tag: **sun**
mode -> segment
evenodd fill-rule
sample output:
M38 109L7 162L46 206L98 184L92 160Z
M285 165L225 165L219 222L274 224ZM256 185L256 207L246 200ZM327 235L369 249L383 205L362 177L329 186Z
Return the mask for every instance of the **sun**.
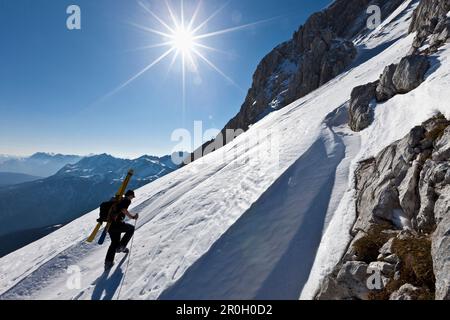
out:
M184 54L190 54L194 51L193 50L197 44L196 44L193 32L187 28L183 26L182 26L176 29L171 36L172 40L171 39L171 44L172 48Z
M128 85L165 59L171 55L172 57L169 69L170 70L177 60L181 63L181 75L183 106L183 114L185 109L186 91L186 77L188 72L196 72L196 79L200 77L198 63L200 61L204 63L211 69L215 71L241 92L245 92L232 78L227 75L209 59L204 51L217 52L228 54L228 53L209 46L204 42L209 38L241 30L274 20L277 17L211 32L204 32L209 22L221 12L228 4L228 2L214 12L200 23L197 23L199 13L202 4L202 0L198 0L196 8L191 17L186 20L184 6L184 0L180 0L180 10L177 15L174 9L169 5L168 0L165 0L168 15L168 19L161 18L150 9L148 1L142 0L138 0L138 5L153 17L147 22L153 24L155 19L161 27L157 29L151 27L130 22L131 25L141 30L161 37L161 42L151 44L137 49L148 49L162 47L168 48L162 54L134 75L112 91L105 95L102 100L113 95ZM163 1L157 1L157 3L162 3Z

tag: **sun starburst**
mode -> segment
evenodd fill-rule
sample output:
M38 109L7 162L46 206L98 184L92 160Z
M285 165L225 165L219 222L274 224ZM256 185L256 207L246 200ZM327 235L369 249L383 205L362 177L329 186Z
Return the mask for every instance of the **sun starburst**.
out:
M172 40L170 44L171 46L177 50L183 52L181 53L186 54L190 53L196 44L192 32L188 29L182 26L176 30L172 36Z
M205 39L237 31L264 23L274 19L272 18L212 32L202 33L208 23L220 13L228 4L227 3L220 7L204 20L194 26L197 20L202 4L202 0L199 0L195 9L190 19L186 20L183 0L180 0L180 8L179 15L176 15L174 10L168 2L168 0L164 0L169 20L168 22L151 10L148 3L140 0L138 0L139 6L149 14L152 18L158 22L161 28L157 29L134 23L130 24L144 31L161 37L161 42L135 49L138 50L157 48L164 47L168 49L149 64L111 92L107 96L111 95L122 89L169 56L173 54L169 69L170 70L178 59L181 63L183 110L184 115L186 96L186 81L187 67L198 74L198 61L202 61L220 75L228 82L243 92L243 91L235 81L211 61L202 50L214 52L224 52L203 43Z

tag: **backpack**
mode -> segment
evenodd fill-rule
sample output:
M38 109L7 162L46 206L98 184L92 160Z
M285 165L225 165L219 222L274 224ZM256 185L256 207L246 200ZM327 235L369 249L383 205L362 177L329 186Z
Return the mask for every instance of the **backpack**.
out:
M99 222L107 222L108 220L108 216L110 212L112 207L115 203L115 199L113 197L111 200L104 202L100 204L100 212L99 219L96 220Z

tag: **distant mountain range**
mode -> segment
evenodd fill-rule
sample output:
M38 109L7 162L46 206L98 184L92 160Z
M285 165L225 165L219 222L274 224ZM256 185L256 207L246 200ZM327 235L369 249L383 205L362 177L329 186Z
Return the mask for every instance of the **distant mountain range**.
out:
M32 181L40 179L41 177L34 176L20 173L4 172L0 172L0 187L4 187L5 186L18 184Z
M63 167L68 164L73 164L81 160L83 157L76 155L67 155L46 153L38 152L29 157L17 157L2 155L0 155L0 172L19 173L41 177L47 177L52 175L59 171Z
M17 159L19 157L8 155L0 154L0 164L4 163L5 161L13 159Z
M156 157L146 155L133 160L116 158L106 154L102 154L83 158L76 163L66 165L55 174L49 177L29 182L0 188L0 239L11 239L7 245L2 242L3 246L0 250L0 256L12 251L49 233L54 230L52 226L65 224L98 207L101 202L106 200L115 194L128 170L133 167L135 173L128 188L138 188L155 180L179 168L173 163L170 156ZM26 242L14 240L15 235L23 234L24 230L30 230ZM68 159L68 157L61 156L60 159Z
M96 181L107 180L120 182L126 174L129 168L133 168L135 171L134 182L141 181L147 183L152 181L163 175L176 169L178 167L172 161L169 155L161 157L151 156L145 155L139 158L133 160L116 158L107 154L101 154L88 157L82 159L78 162L74 164L69 164L64 167L55 174L53 178L74 177L86 179L90 179Z

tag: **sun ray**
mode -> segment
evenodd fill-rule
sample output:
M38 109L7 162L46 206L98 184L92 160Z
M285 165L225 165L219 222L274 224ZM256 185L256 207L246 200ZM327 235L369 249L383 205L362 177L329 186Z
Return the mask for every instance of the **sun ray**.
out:
M173 38L173 35L165 33L161 31L160 31L147 27L131 22L129 24L135 27L144 31L145 31L156 34L160 35L167 38Z
M185 60L185 54L186 53L182 52L182 115L183 123L184 125L184 121L186 109L186 79Z
M194 37L194 40L204 39L210 37L228 33L237 31L245 29L254 26L272 21L278 18L276 18L275 16L275 18L271 18L251 23L246 24L239 26L234 27L216 31L214 32L198 35Z
M192 50L205 62L212 68L228 81L242 92L245 92L232 78L228 76L221 70L216 66L208 59L197 50L195 49Z
M196 42L194 42L194 46L198 47L212 51L220 53L227 55L230 55L230 53L226 51L222 50L212 47Z
M195 10L191 18L187 27L188 30L191 30L196 19L198 15L200 8L201 8L202 0L199 0Z
M178 29L180 27L178 21L175 16L168 2L168 0L165 0L166 5L170 16L175 27L175 29Z
M176 49L172 48L171 48L165 52L151 63L144 68L136 74L119 86L104 96L101 100L103 100L115 94L121 90L132 82L138 78L161 61L168 55L173 51Z
M176 50L173 56L170 64L168 70L170 71L175 63L176 60L180 52L178 51L180 50Z
M184 23L184 0L180 0L181 2L181 28L185 29L184 28L185 26Z
M166 41L168 42L159 43L157 44L144 46L127 50L128 52L132 52L137 51L150 49L155 48L163 47L172 45L172 41Z
M189 62L193 69L193 71L195 74L199 74L199 72L197 64L195 61L195 60L192 54L190 53L185 54L187 55Z
M228 5L230 1L227 1L224 5L217 10L204 21L195 28L192 32L194 34L200 30L211 20L224 9Z
M173 55L170 60L170 63L164 76L163 81L164 82L166 81L171 71L173 66L176 61L177 55L178 57L179 52L178 50L174 50Z
M151 10L142 2L140 1L138 1L139 5L145 10L149 13L159 22L172 33L176 32L175 31L174 29L169 26L169 25L160 18Z

